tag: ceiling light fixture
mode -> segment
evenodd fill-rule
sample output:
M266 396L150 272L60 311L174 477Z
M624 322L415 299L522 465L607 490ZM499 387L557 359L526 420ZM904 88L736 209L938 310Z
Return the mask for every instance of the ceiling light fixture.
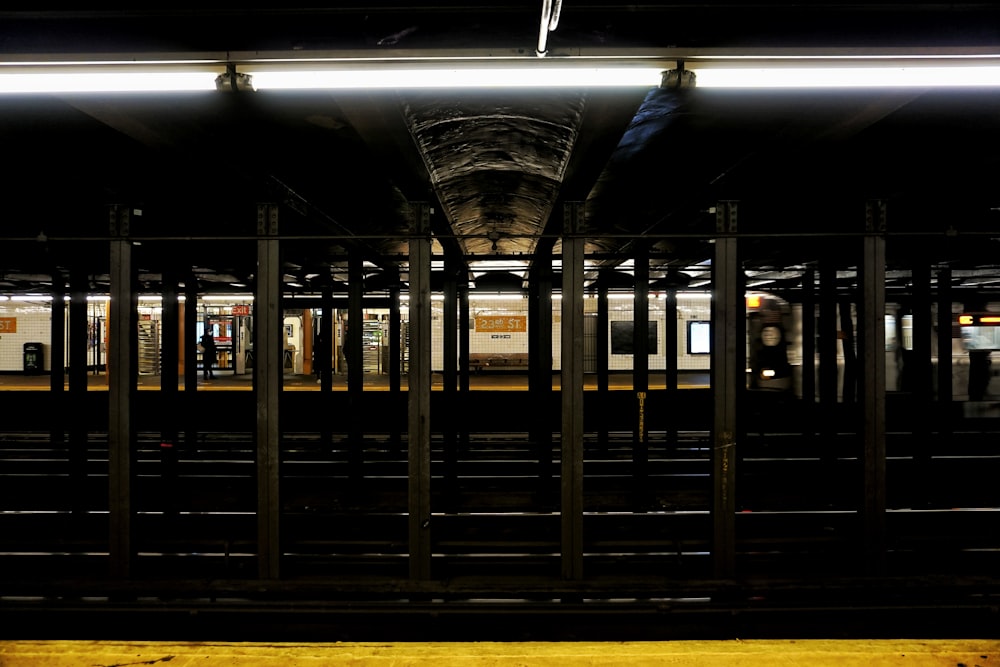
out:
M213 69L205 69L195 63L176 64L168 67L153 63L133 63L126 65L107 65L95 63L45 65L29 66L0 64L0 94L81 94L104 93L166 93L212 91L216 89L216 79L219 75L218 66Z
M662 67L519 67L437 68L291 69L258 69L250 64L242 68L252 81L255 90L412 89L545 88L636 87L655 88L661 80Z
M810 52L801 54L749 55L699 53L693 55L606 57L547 56L543 59L500 58L397 60L282 60L250 59L237 65L257 90L420 89L644 87L653 88L667 84L672 73L677 80L675 87L720 88L877 88L906 87L1000 87L1000 54L979 52L947 54L922 53L822 54Z
M1000 87L1000 67L987 65L925 66L883 66L856 65L850 66L798 67L790 66L748 67L689 67L695 74L697 88L722 88L733 89L756 88L793 89L824 88L952 88Z
M24 294L22 295L13 295L9 297L9 301L28 302L37 302L52 301L52 295L34 294Z
M0 61L0 94L176 93L221 90L268 90L517 89L658 87L664 84L664 73L692 74L696 88L799 88L1000 87L1000 53L883 55L807 54L741 56L723 53L713 53L613 56L548 56L544 58L488 57L381 59L317 57L266 58L258 54L230 54L204 59L86 61L82 59L47 62L20 60ZM553 18L558 12L557 4L552 5Z

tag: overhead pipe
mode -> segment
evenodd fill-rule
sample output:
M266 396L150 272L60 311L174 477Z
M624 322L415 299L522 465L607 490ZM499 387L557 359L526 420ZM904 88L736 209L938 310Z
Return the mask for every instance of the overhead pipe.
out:
M536 55L543 58L547 52L547 41L548 33L555 30L557 27L560 15L562 0L543 0L541 17L538 40L536 48Z

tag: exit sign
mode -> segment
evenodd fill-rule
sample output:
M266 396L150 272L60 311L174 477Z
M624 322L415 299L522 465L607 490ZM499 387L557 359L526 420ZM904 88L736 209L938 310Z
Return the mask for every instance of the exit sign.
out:
M241 304L232 306L231 313L235 316L250 316L250 306L246 304Z

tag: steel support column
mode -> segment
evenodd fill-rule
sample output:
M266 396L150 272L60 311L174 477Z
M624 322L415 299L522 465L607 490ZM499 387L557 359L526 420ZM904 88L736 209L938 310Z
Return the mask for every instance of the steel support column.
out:
M863 302L861 325L864 381L861 386L863 407L863 439L864 495L863 516L867 567L873 575L884 571L885 559L886 461L885 418L886 367L885 356L885 260L886 205L884 201L868 202L861 271Z
M82 266L75 265L71 268L70 277L69 334L69 370L68 375L70 400L87 391L89 359L88 340L88 296L90 289L88 274Z
M195 420L198 384L198 367L196 346L198 342L197 330L198 318L198 290L197 279L189 267L186 272L184 291L185 299L183 315L183 334L184 366L183 370L184 384L184 396L181 402L185 406L184 415L180 420L185 433L185 445L190 451L197 446L198 436L197 425Z
M389 388L393 410L390 429L390 441L394 450L401 451L402 438L401 433L403 426L401 416L405 414L405 404L403 398L401 382L402 372L402 351L404 347L402 336L401 310L400 303L401 283L399 279L398 270L394 270L393 279L388 287L389 297L389 352L390 356L388 368L389 378Z
M442 344L443 359L442 378L442 394L446 405L457 406L458 380L458 274L462 273L462 260L453 253L446 253L445 260L442 313L443 321ZM453 507L457 494L458 427L457 420L448 419L442 422L440 429L443 440L443 467L445 494L449 508Z
M458 283L459 329L459 379L460 393L467 395L471 388L470 377L470 325L471 313L469 297L469 285L468 280L463 280ZM468 424L463 415L463 429L466 440L468 437Z
M934 326L931 310L931 271L929 259L925 253L919 253L911 259L916 263L911 270L911 280L913 300L912 317L912 344L913 348L912 363L914 376L912 386L915 396L921 405L929 409L933 399L934 374L932 360L932 333ZM929 413L922 411L922 428L929 428Z
M816 433L815 418L816 388L816 369L815 365L816 353L816 314L815 269L808 269L803 272L802 283L801 315L802 329L801 341L802 349L801 382L801 405L804 413L802 418L803 430L803 435L810 438Z
M70 273L69 338L69 363L67 404L74 405L86 404L88 385L88 302L89 282L88 275L82 266L74 265ZM70 471L73 493L72 503L75 512L81 512L87 507L86 496L86 485L88 450L89 444L84 420L74 419L68 421Z
M61 271L53 270L51 293L52 297L50 335L50 384L52 412L50 435L53 447L57 447L66 441L65 428L69 403L65 399L66 323L66 283Z
M257 271L254 308L255 341L254 382L256 411L258 578L263 579L277 579L280 575L280 550L279 529L280 525L279 462L280 431L279 426L279 402L283 369L283 330L282 325L280 243L278 239L278 206L274 204L260 204L257 213Z
M738 362L742 357L739 347L745 345L745 332L739 261L737 255L736 222L736 202L724 201L717 205L717 230L721 235L714 241L713 274L711 382L713 392L714 410L712 443L713 493L713 556L714 572L717 577L732 577L735 573L735 502L737 410L739 381L745 382L745 365Z
M553 474L553 434L554 428L552 411L543 406L551 405L553 393L552 382L553 357L552 352L552 330L553 326L552 307L552 253L554 242L550 239L545 239L536 247L535 261L530 272L529 289L529 363L528 386L533 404L540 407L530 419L531 429L530 440L534 445L539 464L538 475L540 497L547 503L554 492L551 485Z
M596 377L598 394L601 401L605 399L610 385L609 376L610 338L609 329L610 325L609 302L609 286L611 270L606 269L599 272L597 283L597 310L595 344ZM602 423L602 428L607 428Z
M596 381L596 400L598 405L606 404L609 392L610 323L609 304L609 286L611 269L604 269L599 272L597 282L597 307L595 345ZM607 452L609 445L609 437L608 416L602 410L598 416L598 439L601 452Z
M178 391L179 369L179 359L180 311L177 273L173 269L166 269L163 274L161 330L161 376L160 389L168 399L171 413L177 411L176 398ZM176 431L176 422L170 427Z
M461 266L461 258L457 258L449 253L445 258L443 289L442 316L443 320L442 343L443 364L442 371L442 389L448 396L448 403L452 402L458 386L458 287L459 275L463 273Z
M937 375L937 403L938 435L943 449L947 450L951 440L953 427L950 417L950 410L953 399L952 332L953 323L952 306L952 270L948 267L941 267L937 274L937 356L938 360Z
M459 397L457 421L460 429L459 438L459 448L460 452L468 451L470 444L470 430L473 419L468 408L470 397L471 384L470 375L470 329L469 324L471 317L468 280L463 280L458 283L459 321Z
M133 557L131 529L132 518L131 493L133 437L130 418L132 402L136 389L137 297L134 288L131 242L127 239L130 233L130 208L113 205L110 210L110 285L108 355L108 376L109 406L108 433L109 467L108 471L110 540L109 551L112 577L126 578L130 576Z
M584 219L584 206L582 202L568 202L564 208L561 321L561 511L562 577L567 580L578 580L583 578L583 480L584 439L583 426L584 395L583 386L584 364L583 284L584 278L584 239L581 235Z
M325 393L332 390L334 343L336 337L335 330L332 285L326 281L321 288L320 317L320 329L318 337L318 344L316 365L315 369L319 377L320 390ZM323 428L326 428L325 419ZM325 443L329 440L325 437Z
M389 345L388 382L390 391L395 395L401 391L401 355L403 347L402 334L400 301L401 285L398 274L398 270L394 269L392 280L388 288L389 300L389 320L388 327Z
M410 357L408 377L408 447L409 575L411 579L425 580L431 577L431 502L430 483L431 450L430 427L431 357L431 247L429 205L415 202L412 206L411 235L409 243L409 287Z
M51 294L52 298L50 334L49 338L50 348L50 389L54 392L63 393L65 389L66 328L66 284L63 274L55 269L52 274L52 281ZM61 409L58 414L62 415Z
M831 474L824 476L824 484L826 478L832 478L832 468L836 465L839 429L838 354L837 287L837 273L835 264L828 258L821 258L819 265L818 349L819 362L818 383L819 404L813 412L819 417L820 441L820 454L824 468L831 469Z
M345 352L347 364L348 392L347 437L347 453L350 482L359 483L363 475L363 444L364 418L362 402L364 387L364 324L363 301L364 297L363 260L357 252L348 254L348 323Z
M348 260L348 312L344 354L347 365L348 386L351 397L363 390L364 366L363 333L364 327L363 320L364 316L363 307L364 290L363 259L358 253L350 253Z
M677 404L677 397L679 376L678 361L678 328L677 287L670 287L666 289L665 310L665 325L663 335L663 341L666 362L665 371L666 406L672 406ZM678 437L677 420L669 417L666 420L666 443L669 448L677 445Z
M935 477L931 460L934 413L934 372L932 358L932 334L935 324L932 319L931 274L930 261L925 252L919 252L911 259L915 263L911 271L912 298L912 351L909 370L904 366L904 372L912 373L913 409L913 440L914 474L921 480L917 483L929 491L934 488Z
M333 384L334 354L334 341L336 337L336 326L334 320L332 285L326 280L321 289L321 304L320 327L316 360L322 399L321 404L324 410L329 409ZM329 451L332 445L332 434L330 420L323 419L320 426L320 446L323 452Z
M166 269L163 274L161 330L160 334L161 346L160 379L161 403L164 415L176 415L181 412L180 397L178 389L179 373L179 348L180 326L178 283L177 274L173 269ZM166 490L164 499L165 510L173 512L176 508L177 496L176 492L179 430L178 420L171 418L163 420L161 427L160 448L161 464L163 468L162 476Z
M633 333L632 378L634 402L632 456L634 488L633 490L634 502L637 509L644 509L648 502L648 466L649 454L647 410L648 406L649 342L649 266L648 245L641 241L636 244L636 251L634 259L633 318Z
M553 244L550 239L545 239L536 247L535 258L529 277L529 349L530 355L528 384L531 391L539 392L539 397L546 400L552 389L552 368L553 364L552 345L552 290L553 286L552 257Z
M678 387L678 337L677 326L678 322L677 287L668 287L665 292L665 325L663 334L665 363L665 388L670 392L676 391Z

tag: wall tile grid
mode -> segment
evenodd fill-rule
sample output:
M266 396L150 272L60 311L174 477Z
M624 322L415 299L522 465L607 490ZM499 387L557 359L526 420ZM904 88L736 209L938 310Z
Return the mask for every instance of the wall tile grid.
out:
M0 303L0 321L5 325L0 330L0 372L19 372L23 370L23 344L28 343L42 343L44 352L44 370L50 369L50 341L51 319L50 307L48 303L5 301ZM13 327L16 331L9 331Z

